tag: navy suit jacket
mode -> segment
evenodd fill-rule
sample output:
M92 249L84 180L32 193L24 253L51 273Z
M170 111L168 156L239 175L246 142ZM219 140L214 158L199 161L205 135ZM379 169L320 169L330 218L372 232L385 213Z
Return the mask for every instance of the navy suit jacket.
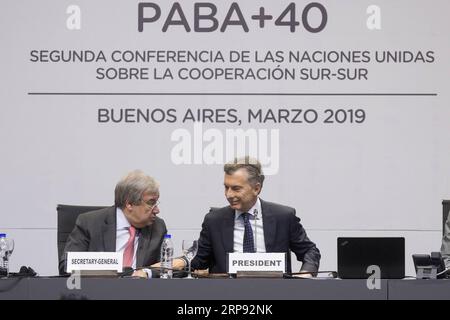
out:
M264 235L266 252L283 252L287 253L287 272L291 272L290 251L294 252L298 260L303 262L302 271L309 271L314 272L318 271L320 259L320 253L316 246L308 237L297 216L294 208L289 207L261 200ZM209 268L209 273L224 273L227 271L226 258L226 254L234 251L234 234L235 210L228 206L219 209L211 210L204 218L200 235L198 252L192 263L192 269L204 269Z

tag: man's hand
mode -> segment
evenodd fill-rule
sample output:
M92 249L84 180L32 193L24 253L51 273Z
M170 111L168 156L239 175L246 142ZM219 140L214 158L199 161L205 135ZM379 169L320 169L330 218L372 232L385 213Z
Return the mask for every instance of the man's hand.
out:
M148 277L146 272L142 270L137 270L133 272L132 276L134 277L138 277L147 279Z
M198 276L201 277L207 277L209 274L209 269L204 269L202 270L194 270L194 272L193 273Z
M173 260L173 269L176 270L183 270L186 266L186 265L184 260L180 258L176 258L174 259Z

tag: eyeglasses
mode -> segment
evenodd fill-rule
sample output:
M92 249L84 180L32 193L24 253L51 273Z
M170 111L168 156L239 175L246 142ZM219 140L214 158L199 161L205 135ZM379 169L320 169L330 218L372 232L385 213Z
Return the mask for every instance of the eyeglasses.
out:
M153 210L155 207L160 205L160 201L159 200L155 200L151 199L146 202L142 200L142 203L148 207L149 209Z

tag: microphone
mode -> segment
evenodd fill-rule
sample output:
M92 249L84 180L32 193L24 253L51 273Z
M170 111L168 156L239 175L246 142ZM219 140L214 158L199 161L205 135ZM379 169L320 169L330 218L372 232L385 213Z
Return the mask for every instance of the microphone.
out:
M255 208L253 212L255 219L254 225L255 235L255 252L259 251L258 250L257 241L257 220L259 219L258 216L258 210Z

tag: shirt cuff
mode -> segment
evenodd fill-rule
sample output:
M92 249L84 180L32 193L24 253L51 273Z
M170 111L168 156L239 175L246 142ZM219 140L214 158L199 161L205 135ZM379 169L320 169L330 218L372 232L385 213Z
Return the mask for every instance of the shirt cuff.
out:
M143 268L142 270L147 274L147 279L151 279L152 277L152 270L147 268Z
M184 261L184 269L187 269L189 264L189 263L188 259L184 256L181 256L180 259Z

